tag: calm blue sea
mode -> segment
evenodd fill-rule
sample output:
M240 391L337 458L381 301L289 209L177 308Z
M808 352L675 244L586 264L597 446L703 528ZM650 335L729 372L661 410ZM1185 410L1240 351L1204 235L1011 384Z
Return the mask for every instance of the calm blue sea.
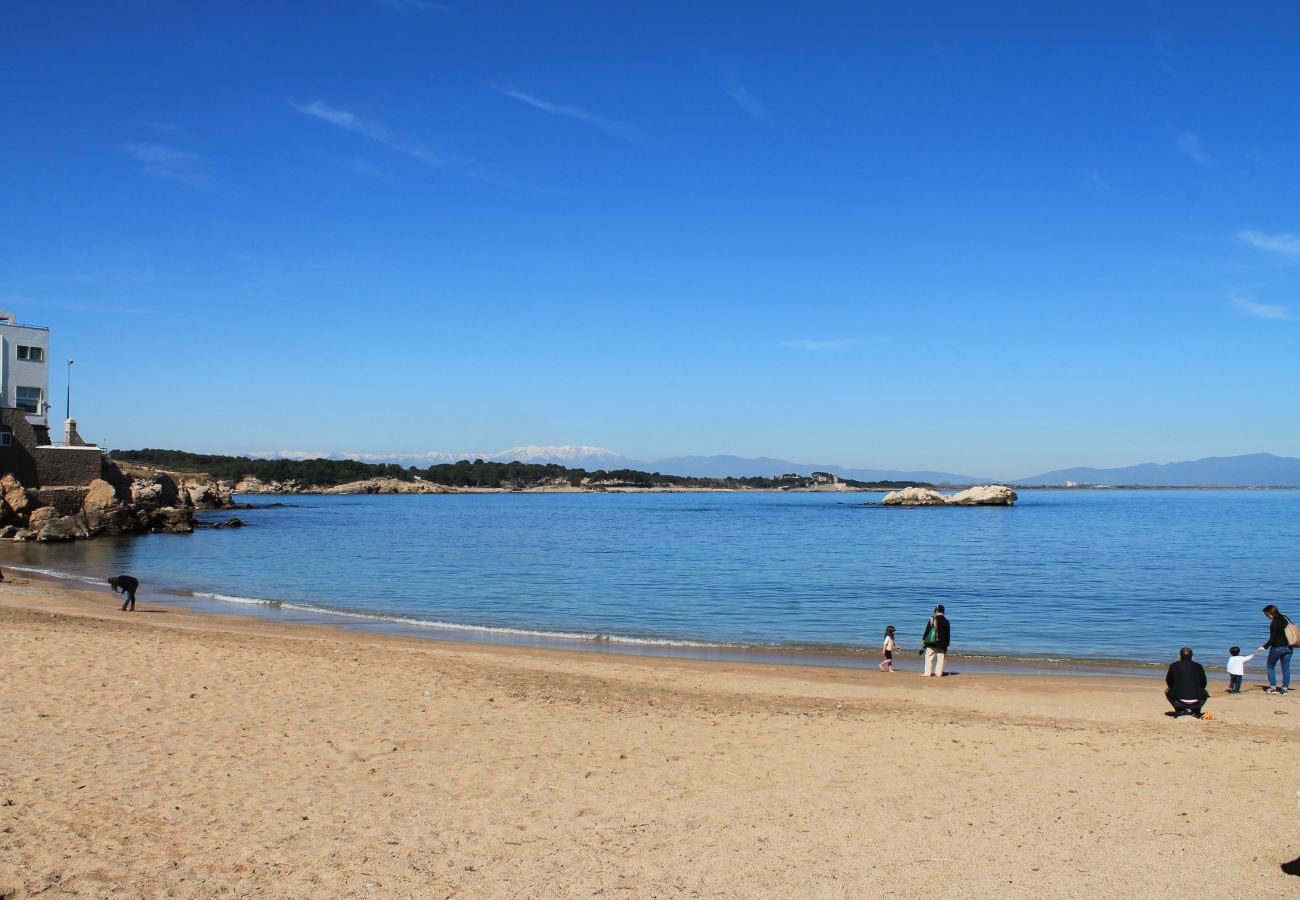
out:
M1230 644L1255 647L1267 636L1266 601L1300 613L1300 491L1044 491L1024 492L1014 508L897 509L863 505L877 494L531 494L248 498L260 508L235 512L249 528L4 548L5 563L94 581L125 571L142 579L141 603L167 601L296 620L346 613L354 627L412 630L438 637L582 643L595 647L738 646L800 651L877 649L885 625L897 625L902 646L915 648L932 605L945 603L953 624L956 653L1167 662L1187 642L1208 662L1220 662Z

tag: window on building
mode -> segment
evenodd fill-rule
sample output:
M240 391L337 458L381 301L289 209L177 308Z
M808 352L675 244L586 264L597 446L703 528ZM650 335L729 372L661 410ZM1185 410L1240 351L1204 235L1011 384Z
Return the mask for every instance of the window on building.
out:
M17 360L23 360L37 362L43 361L43 348L38 346L17 345Z
M16 386L15 406L32 414L40 414L42 391L40 387Z
M12 445L12 430L6 426L0 426L0 447L8 447Z

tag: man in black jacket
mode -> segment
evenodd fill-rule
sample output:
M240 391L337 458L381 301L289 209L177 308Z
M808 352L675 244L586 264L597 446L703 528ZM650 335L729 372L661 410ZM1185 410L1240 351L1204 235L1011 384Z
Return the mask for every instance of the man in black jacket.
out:
M1180 649L1180 659L1169 666L1166 678L1167 687L1165 694L1173 708L1175 717L1190 714L1199 719L1203 716L1202 709L1209 696L1207 689L1207 679L1204 669L1200 664L1193 661L1193 650L1187 646Z

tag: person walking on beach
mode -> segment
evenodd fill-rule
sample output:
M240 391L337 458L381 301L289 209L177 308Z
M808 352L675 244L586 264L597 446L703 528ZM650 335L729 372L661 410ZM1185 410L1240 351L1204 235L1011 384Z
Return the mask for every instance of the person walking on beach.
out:
M936 606L923 634L924 659L923 678L933 675L943 677L946 654L949 647L951 634L950 623L944 613L944 606L941 604Z
M1258 654L1242 656L1239 647L1234 646L1229 649L1229 657L1226 667L1230 683L1227 693L1240 694L1242 682L1244 675L1244 665Z
M1174 717L1190 714L1199 719L1204 717L1203 706L1208 699L1207 678L1203 666L1193 660L1193 650L1189 647L1182 647L1179 653L1179 659L1169 666L1166 677L1167 686L1165 694L1174 711Z
M883 672L893 673L895 671L893 667L893 652L896 648L895 633L895 627L891 625L886 627L882 650L882 660L878 667Z
M1265 692L1286 694L1289 690L1291 659L1293 652L1293 647L1300 643L1300 634L1296 634L1296 628L1286 616L1282 614L1274 604L1269 604L1261 610L1270 619L1270 632L1268 641L1256 651L1269 650L1266 662L1269 686ZM1282 685L1278 689L1275 670L1280 662L1282 671Z
M135 611L136 593L139 586L138 580L131 575L120 575L109 578L108 582L114 593L120 593L125 597L119 611Z

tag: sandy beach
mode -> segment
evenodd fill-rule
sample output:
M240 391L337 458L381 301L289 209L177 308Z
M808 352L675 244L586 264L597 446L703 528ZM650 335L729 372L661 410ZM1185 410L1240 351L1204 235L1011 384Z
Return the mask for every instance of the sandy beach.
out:
M1213 686L1212 721L1167 719L1159 680L1115 677L1041 677L976 674L921 680L908 653L899 674L626 657L449 643L197 614L141 596L138 613L119 613L113 595L22 577L0 585L0 897L50 896L465 897L675 896L741 897L1278 896L1300 893L1300 881L1279 868L1300 855L1300 694L1264 696L1261 665L1251 664L1245 695L1224 697L1222 675Z

